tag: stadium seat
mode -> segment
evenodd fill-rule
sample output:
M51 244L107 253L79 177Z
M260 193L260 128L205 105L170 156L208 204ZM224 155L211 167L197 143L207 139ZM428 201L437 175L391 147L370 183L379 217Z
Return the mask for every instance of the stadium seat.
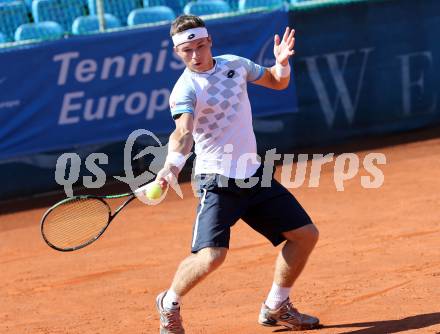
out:
M245 10L255 8L263 7L274 8L283 6L286 2L283 0L239 0L239 10Z
M4 34L0 33L0 43L4 43L7 42L6 36Z
M130 12L135 9L140 8L143 0L103 0L104 8L105 13L111 14L117 17L122 25L127 25L127 18ZM96 0L88 0L89 7L91 16L97 14L96 4Z
M24 0L25 3L27 7L29 12L33 11L32 10L32 4L33 0Z
M72 25L72 34L78 35L87 34L97 32L99 31L99 19L95 14L90 16L83 16L76 18ZM118 18L110 14L105 13L104 16L106 28L117 28L122 26Z
M18 41L34 39L43 40L47 40L58 39L62 38L64 34L64 30L62 26L56 22L50 21L45 22L31 23L20 25L17 29L15 33L15 40Z
M212 1L207 1L191 2L186 5L183 10L184 14L201 15L209 15L213 14L226 13L231 11L229 5L225 1L219 0L210 0Z
M146 9L147 7L160 6L166 6L172 9L175 14L179 15L183 13L183 9L187 3L188 3L192 0L143 0L143 5Z
M14 36L15 30L22 24L27 23L30 21L25 4L21 1L17 1L13 2L5 3L0 3L0 31L5 37L6 41L14 41Z
M129 15L127 21L129 26L132 26L142 24L158 22L163 21L171 21L175 19L175 15L171 8L164 6L154 6L156 7L145 8L133 10Z
M32 4L32 13L36 22L50 21L54 21L59 23L63 28L66 32L70 32L71 27L73 22L75 18L80 16L87 15L87 8L83 1L77 0L34 0Z
M231 10L235 11L238 10L238 6L239 0L227 0L227 2L229 5L231 9Z
M223 1L227 2L230 7L231 10L236 11L238 8L238 4L239 0L225 0ZM197 2L208 2L213 0L197 0Z
M32 0L0 0L0 3L9 3L19 1L24 2L26 6L28 13L31 13L32 9Z

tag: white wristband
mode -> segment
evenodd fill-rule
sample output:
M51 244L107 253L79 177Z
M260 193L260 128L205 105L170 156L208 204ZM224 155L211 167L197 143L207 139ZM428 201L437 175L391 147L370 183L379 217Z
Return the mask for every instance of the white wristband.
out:
M290 75L291 70L289 62L286 66L281 65L280 63L276 62L275 69L275 71L276 75L280 78L284 78L290 76Z
M186 159L184 155L178 152L169 152L166 159L165 163L176 167L180 170L182 169L186 161Z

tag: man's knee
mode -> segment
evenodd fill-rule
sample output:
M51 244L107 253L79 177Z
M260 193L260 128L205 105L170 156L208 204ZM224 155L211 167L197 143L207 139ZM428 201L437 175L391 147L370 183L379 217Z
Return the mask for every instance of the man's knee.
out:
M201 261L211 269L214 269L220 266L224 261L226 257L228 248L218 247L207 247L209 248L204 248L197 252L197 256Z
M315 225L313 224L309 224L300 228L286 232L283 233L284 237L288 240L294 242L311 245L314 246L317 242L319 238L319 231Z

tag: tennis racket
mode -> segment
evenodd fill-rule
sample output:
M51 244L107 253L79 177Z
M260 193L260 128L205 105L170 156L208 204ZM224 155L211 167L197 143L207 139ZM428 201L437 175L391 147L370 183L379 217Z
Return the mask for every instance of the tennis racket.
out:
M139 188L133 192L123 194L103 196L85 195L76 196L65 199L55 204L46 211L42 218L40 226L43 239L49 246L56 250L65 252L78 250L96 241L106 230L112 221L122 209L126 207L137 195L145 196L145 192L147 188L151 183L150 183ZM109 202L110 199L127 198L112 212Z

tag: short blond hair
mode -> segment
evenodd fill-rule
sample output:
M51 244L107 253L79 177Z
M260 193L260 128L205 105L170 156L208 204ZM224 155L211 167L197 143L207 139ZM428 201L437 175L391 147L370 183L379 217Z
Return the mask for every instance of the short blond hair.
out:
M205 27L205 23L204 22L200 17L193 15L181 15L174 20L171 25L170 34L171 37L178 33L182 32L189 29L201 27Z

